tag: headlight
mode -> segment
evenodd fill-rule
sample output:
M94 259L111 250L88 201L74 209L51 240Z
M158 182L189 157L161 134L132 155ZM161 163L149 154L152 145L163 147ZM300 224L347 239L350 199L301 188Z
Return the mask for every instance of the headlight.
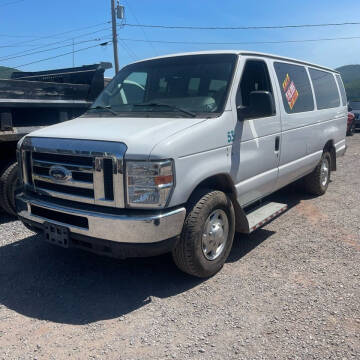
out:
M130 207L149 208L162 208L167 204L169 197L174 186L173 161L169 160L155 162L151 161L130 161L126 162L127 199L127 202Z

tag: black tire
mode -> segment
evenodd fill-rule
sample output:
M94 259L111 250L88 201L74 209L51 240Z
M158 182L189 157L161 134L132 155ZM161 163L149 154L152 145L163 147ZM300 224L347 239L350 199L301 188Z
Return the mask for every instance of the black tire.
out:
M328 187L330 181L331 169L331 157L328 152L324 152L319 163L312 173L306 176L304 180L305 188L308 193L319 196L324 194ZM326 178L326 183L323 174L322 167L325 162L328 170L328 174Z
M214 275L222 268L231 251L235 230L235 214L232 202L226 194L220 191L214 191L206 189L196 192L189 202L187 214L180 238L172 253L174 261L179 269L191 275L202 278L206 278ZM203 234L207 219L217 210L226 214L228 227L228 235L222 249L217 258L210 260L206 257L203 251Z
M18 172L18 167L16 162L15 162L8 165L5 169L0 178L0 200L2 208L9 214L16 216L15 197L15 191L19 185Z
M351 135L349 136L352 136L356 131L355 121L353 121L351 128Z
M353 136L353 135L355 131L355 122L353 121L346 134L348 136Z

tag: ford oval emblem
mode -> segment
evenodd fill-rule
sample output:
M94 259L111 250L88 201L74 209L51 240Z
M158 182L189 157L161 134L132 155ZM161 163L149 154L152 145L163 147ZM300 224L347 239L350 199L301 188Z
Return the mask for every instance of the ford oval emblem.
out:
M72 174L71 175L71 171L62 166L58 166L54 165L56 166L51 166L49 172L49 176L55 180L56 181L66 181L70 179Z

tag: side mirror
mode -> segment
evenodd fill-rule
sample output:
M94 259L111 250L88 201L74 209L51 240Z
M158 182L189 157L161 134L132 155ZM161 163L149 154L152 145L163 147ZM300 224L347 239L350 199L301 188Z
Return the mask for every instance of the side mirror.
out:
M267 91L251 91L249 98L249 107L238 107L238 116L239 120L243 120L247 119L256 118L266 117L274 115L275 111L274 99L271 93Z

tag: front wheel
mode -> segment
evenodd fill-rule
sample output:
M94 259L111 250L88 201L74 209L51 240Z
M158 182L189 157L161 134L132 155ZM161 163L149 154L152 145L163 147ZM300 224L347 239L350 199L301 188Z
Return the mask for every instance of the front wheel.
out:
M194 195L190 201L188 213L184 223L182 233L178 242L173 251L173 259L177 266L183 271L194 276L204 278L209 277L217 273L223 266L231 250L235 231L235 214L232 202L226 194L220 191L202 190Z

